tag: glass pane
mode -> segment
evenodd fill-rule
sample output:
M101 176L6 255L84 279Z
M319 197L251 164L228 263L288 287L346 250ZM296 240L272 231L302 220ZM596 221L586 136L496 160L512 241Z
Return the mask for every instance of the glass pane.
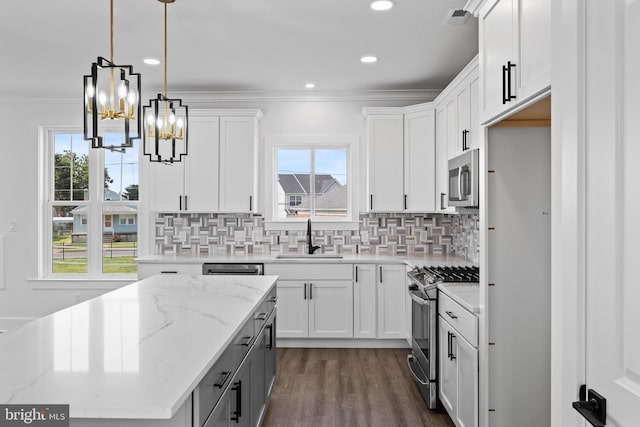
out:
M311 164L311 151L308 149L277 149L277 169L278 173L277 200L277 207L276 218L309 217L309 202Z
M124 152L120 152L105 150L104 171L104 200L139 200L138 193L138 173L139 167L138 148L139 140L133 141L134 147L128 149ZM104 137L110 145L120 145L121 135L113 134L108 134Z
M103 208L102 225L103 229L102 248L102 270L104 274L135 274L137 271L137 265L134 261L138 254L137 239L137 212L138 210L136 205L128 206L117 204L119 205L108 205Z
M76 134L55 134L54 139L54 200L72 200L77 201L88 200L89 171L88 142L83 140L82 135Z
M314 202L315 209L314 216L329 218L347 218L348 212L348 188L347 175L348 153L347 149L319 149L314 151L314 169L315 173L314 186Z
M52 208L52 245L51 249L52 257L52 272L55 274L64 274L87 273L87 206L77 205L71 205L67 206L56 206Z

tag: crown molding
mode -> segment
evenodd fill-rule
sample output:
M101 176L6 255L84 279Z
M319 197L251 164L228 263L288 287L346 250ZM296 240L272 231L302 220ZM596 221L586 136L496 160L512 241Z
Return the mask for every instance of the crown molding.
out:
M487 0L468 0L463 9L469 12L476 17L478 17L479 12L482 7L486 1Z
M191 108L204 108L209 104L216 102L322 102L375 101L388 101L418 103L431 101L440 94L441 89L419 89L417 90L409 90L333 91L306 90L302 91L195 91L173 92L167 94L173 98L180 98ZM0 105L7 104L75 104L82 102L81 98L49 98L39 97L9 98L0 96Z

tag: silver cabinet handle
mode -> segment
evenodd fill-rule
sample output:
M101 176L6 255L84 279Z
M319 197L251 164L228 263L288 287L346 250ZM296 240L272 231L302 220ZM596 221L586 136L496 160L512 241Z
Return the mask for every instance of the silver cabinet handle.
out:
M408 354L410 355L407 355L407 364L410 372L417 382L418 382L422 385L427 387L428 383L419 378L417 374L414 371L411 363L414 359L412 354Z

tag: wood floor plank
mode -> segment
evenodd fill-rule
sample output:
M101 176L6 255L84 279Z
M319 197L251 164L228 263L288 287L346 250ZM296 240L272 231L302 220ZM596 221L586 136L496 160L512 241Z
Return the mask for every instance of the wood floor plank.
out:
M278 374L262 427L297 427L316 426L339 427L393 427L398 426L455 427L447 414L428 410L426 405L406 366L407 349L334 349L280 348L278 352Z

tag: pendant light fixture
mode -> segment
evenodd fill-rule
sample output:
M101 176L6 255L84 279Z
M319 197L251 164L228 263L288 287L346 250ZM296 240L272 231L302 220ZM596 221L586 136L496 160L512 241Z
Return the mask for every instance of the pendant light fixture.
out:
M149 100L149 105L144 106L144 113L145 121L143 146L144 144L144 154L148 156L151 162L169 163L180 162L188 153L188 107L182 104L182 99L170 99L167 95L167 4L176 2L174 0L157 0L164 4L164 94L158 94L156 98Z
M140 139L141 132L140 107L141 80L139 73L134 73L132 65L115 65L114 59L113 2L110 0L110 60L98 56L96 63L92 63L91 74L84 76L84 139L91 142L92 148L102 148L122 152L127 148L133 147L133 140ZM122 134L122 138L119 143L105 144L104 137L106 130L110 133Z

